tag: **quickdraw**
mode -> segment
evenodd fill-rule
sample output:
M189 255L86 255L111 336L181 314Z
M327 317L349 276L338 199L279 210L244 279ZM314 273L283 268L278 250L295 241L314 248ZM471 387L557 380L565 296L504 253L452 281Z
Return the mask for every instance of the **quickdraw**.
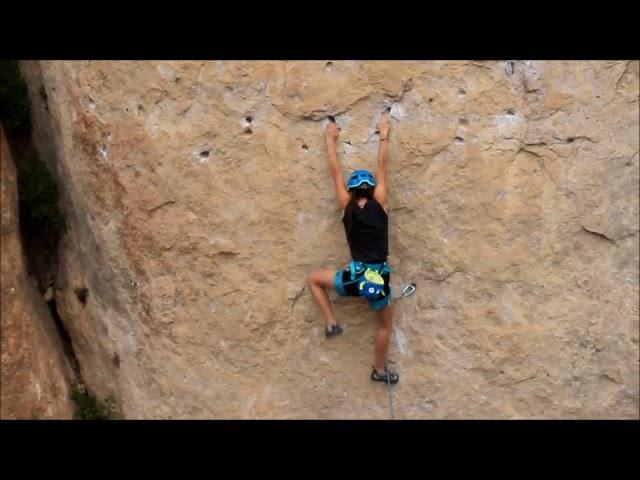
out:
M416 284L417 283L413 282L412 283L406 286L399 295L396 296L395 299L398 299L407 297L413 294L416 290Z

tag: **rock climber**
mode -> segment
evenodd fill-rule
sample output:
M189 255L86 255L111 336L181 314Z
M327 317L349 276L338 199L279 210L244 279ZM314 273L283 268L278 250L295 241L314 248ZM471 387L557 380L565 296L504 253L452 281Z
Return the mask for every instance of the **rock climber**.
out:
M375 176L366 170L357 170L352 173L346 185L338 162L336 144L340 130L334 118L330 117L324 132L329 168L334 182L338 201L343 211L342 217L352 261L347 268L336 271L329 268L321 268L309 274L307 281L311 293L318 304L325 320L325 337L330 338L341 334L344 330L336 320L326 289L335 289L340 296L362 296L367 299L371 308L376 312L378 323L371 380L395 384L399 379L399 374L387 367L387 355L392 329L392 314L390 278L391 267L387 264L388 248L388 211L386 203L388 188L388 156L390 127L389 108L381 116L378 122L379 141L378 152L378 168Z

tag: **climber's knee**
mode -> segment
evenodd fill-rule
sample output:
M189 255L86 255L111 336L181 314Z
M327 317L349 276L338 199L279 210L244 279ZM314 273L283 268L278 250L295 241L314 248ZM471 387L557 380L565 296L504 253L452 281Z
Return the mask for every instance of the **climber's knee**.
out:
M307 278L307 283L310 287L313 286L319 286L323 288L334 288L335 282L334 275L335 277L335 272L327 268L323 268L311 272Z

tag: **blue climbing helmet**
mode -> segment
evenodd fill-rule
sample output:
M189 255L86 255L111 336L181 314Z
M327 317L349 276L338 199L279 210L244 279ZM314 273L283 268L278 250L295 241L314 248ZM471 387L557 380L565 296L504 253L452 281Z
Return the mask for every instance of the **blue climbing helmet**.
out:
M355 170L351 175L348 182L348 190L350 191L361 186L366 183L371 187L376 187L376 182L375 178L368 170Z

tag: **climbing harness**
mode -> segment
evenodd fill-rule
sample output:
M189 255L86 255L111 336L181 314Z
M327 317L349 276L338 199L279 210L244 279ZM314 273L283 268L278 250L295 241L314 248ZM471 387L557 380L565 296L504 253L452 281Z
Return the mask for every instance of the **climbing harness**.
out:
M369 264L359 261L353 261L349 263L350 281L345 283L346 286L351 283L360 282L358 285L359 289L366 298L375 298L383 292L380 286L384 287L384 282L381 275L394 271L386 262L381 264ZM363 275L365 281L361 281ZM369 288L373 288L373 291L369 291Z

